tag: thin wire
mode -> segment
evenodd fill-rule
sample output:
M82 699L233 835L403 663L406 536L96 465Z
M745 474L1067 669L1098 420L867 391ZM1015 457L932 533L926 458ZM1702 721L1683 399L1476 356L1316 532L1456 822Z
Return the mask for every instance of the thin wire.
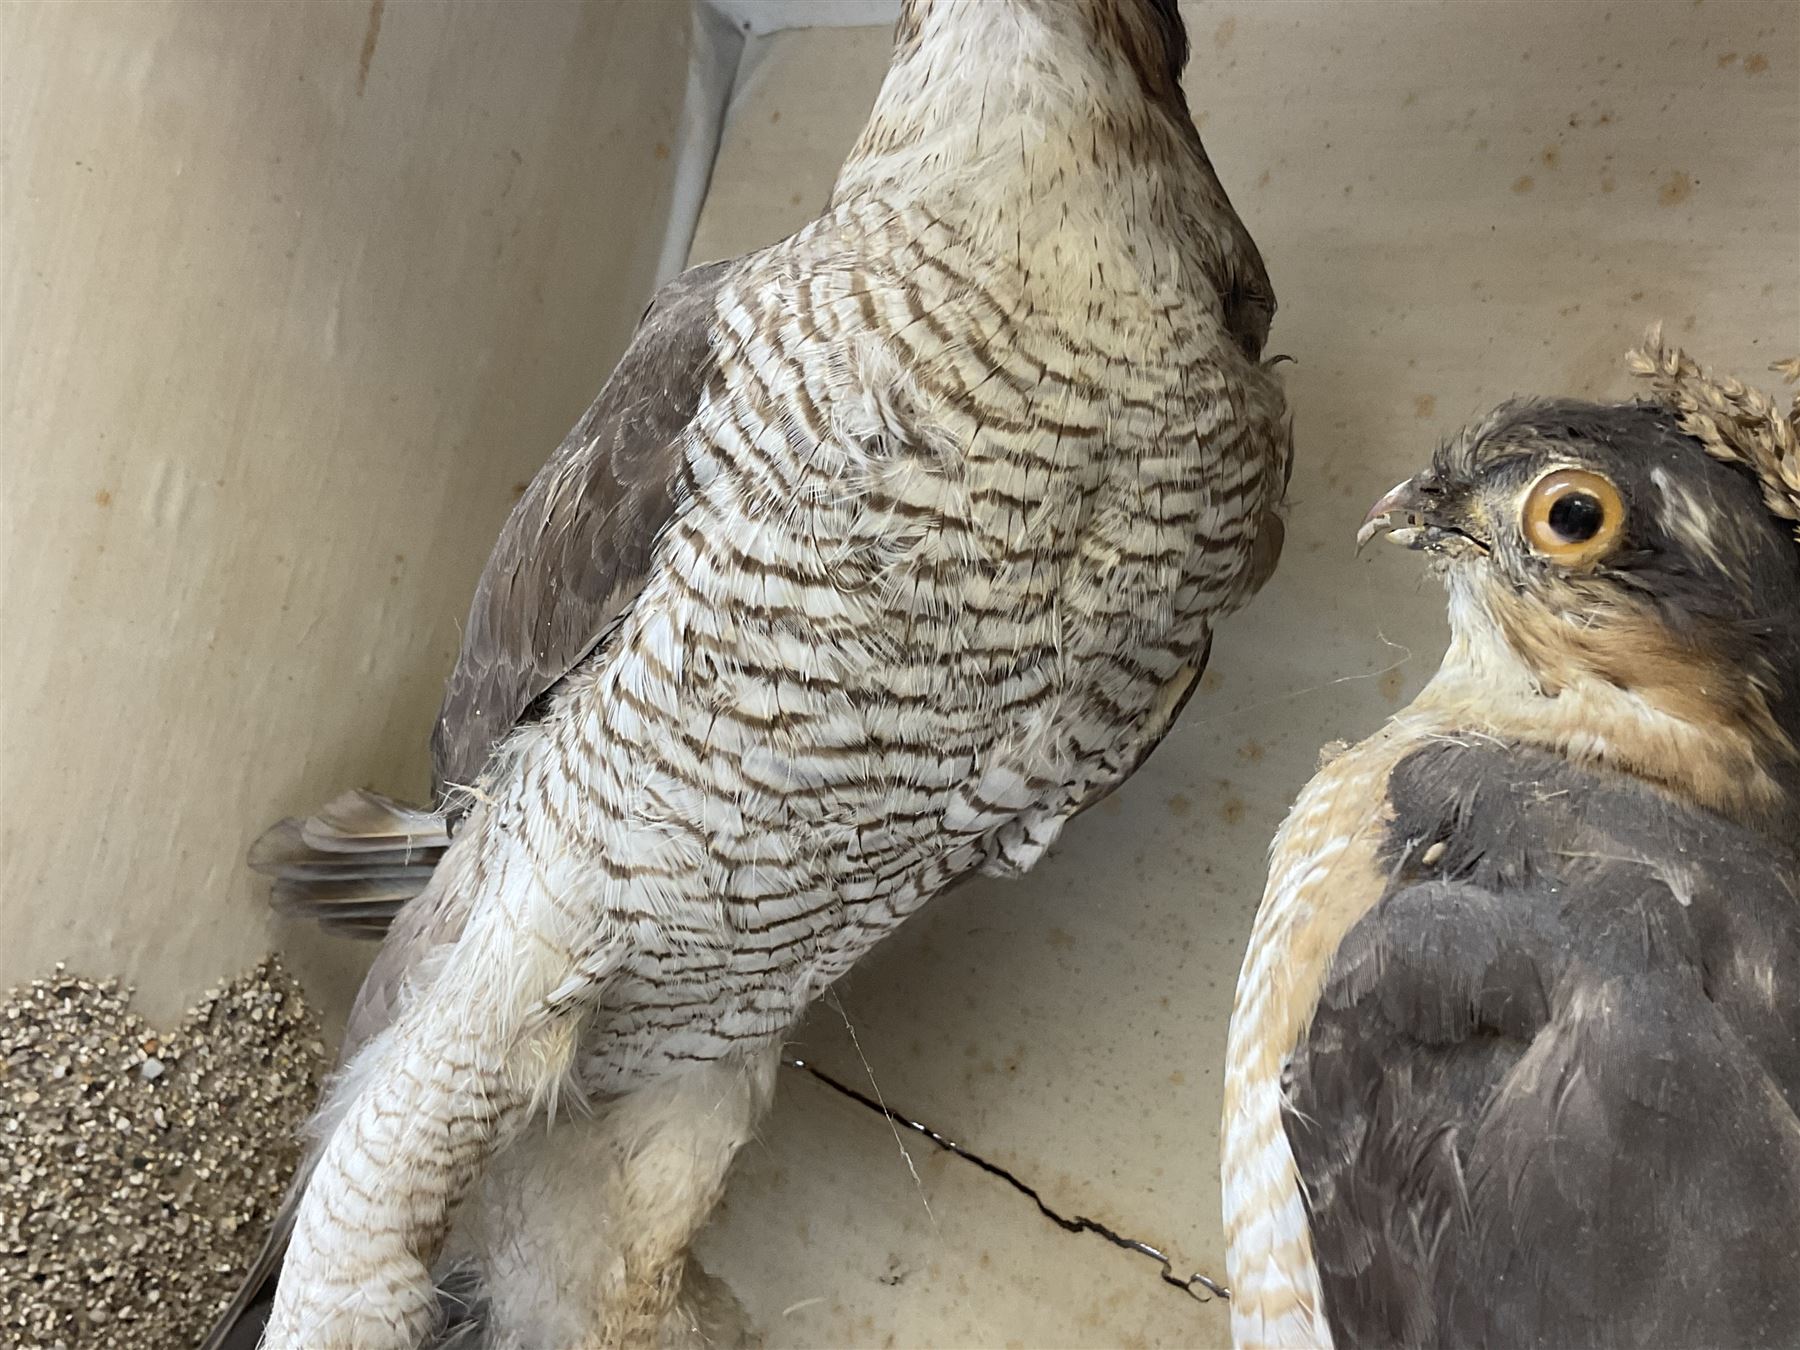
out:
M910 1173L928 1218L934 1230L939 1231L922 1179L899 1133L898 1117L888 1109L871 1065L863 1051L855 1030L835 991L828 991L827 1001L838 1012L876 1097L869 1104L886 1118L893 1132L894 1141ZM805 1068L811 1068L796 1060L790 1062ZM824 1076L815 1072L816 1078Z
M1169 1256L1153 1245L1124 1235L1102 1223L1082 1216L1070 1218L1049 1207L1037 1189L1008 1170L989 1161L929 1127L902 1114L801 1059L784 1058L785 1066L805 1072L828 1088L882 1116L891 1126L918 1133L934 1144L1004 1182L1032 1201L1043 1216L1069 1233L1093 1233L1120 1248L1149 1258L1159 1264L1161 1281L1201 1303L1231 1297L1228 1288L1197 1271L1184 1279L1176 1274Z

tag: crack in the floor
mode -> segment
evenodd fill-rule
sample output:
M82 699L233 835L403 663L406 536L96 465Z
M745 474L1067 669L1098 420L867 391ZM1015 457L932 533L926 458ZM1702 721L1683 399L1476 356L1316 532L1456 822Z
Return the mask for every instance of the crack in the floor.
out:
M790 1057L783 1059L787 1066L804 1072L828 1088L883 1117L891 1125L920 1134L935 1145L999 1179L1030 1200L1045 1217L1067 1233L1093 1233L1119 1248L1151 1259L1159 1265L1161 1281L1201 1303L1230 1298L1229 1289L1198 1271L1183 1279L1175 1273L1170 1257L1152 1244L1123 1235L1104 1223L1082 1216L1069 1217L1050 1207L1036 1188L1006 1168L984 1158L928 1126L894 1110L804 1060Z

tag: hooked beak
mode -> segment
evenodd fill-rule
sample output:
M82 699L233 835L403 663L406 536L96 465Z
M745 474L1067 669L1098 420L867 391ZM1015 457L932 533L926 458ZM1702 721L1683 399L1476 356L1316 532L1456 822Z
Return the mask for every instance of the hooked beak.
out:
M1485 553L1488 547L1465 529L1450 494L1431 473L1425 473L1396 485L1372 506L1357 534L1358 550L1379 534L1409 549L1445 552L1473 550Z

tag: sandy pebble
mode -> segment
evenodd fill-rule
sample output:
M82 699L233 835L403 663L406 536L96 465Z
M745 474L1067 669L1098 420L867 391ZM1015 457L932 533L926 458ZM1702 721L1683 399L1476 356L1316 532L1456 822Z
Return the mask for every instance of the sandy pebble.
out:
M163 1350L194 1345L233 1290L259 1243L298 1158L298 1133L317 1096L325 1061L316 1020L291 977L272 958L202 999L172 1032L152 1028L129 1010L129 993L115 980L92 981L62 972L13 991L0 1006L0 1345L35 1350L94 1344L101 1325L108 1350Z

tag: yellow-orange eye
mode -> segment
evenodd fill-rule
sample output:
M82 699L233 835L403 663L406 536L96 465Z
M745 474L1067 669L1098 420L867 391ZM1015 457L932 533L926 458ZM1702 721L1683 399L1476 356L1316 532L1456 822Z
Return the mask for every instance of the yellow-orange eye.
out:
M1581 566L1602 557L1615 543L1624 525L1625 507L1617 488L1603 476L1589 471L1571 468L1554 471L1537 480L1525 497L1521 523L1527 542L1538 555L1564 566Z

